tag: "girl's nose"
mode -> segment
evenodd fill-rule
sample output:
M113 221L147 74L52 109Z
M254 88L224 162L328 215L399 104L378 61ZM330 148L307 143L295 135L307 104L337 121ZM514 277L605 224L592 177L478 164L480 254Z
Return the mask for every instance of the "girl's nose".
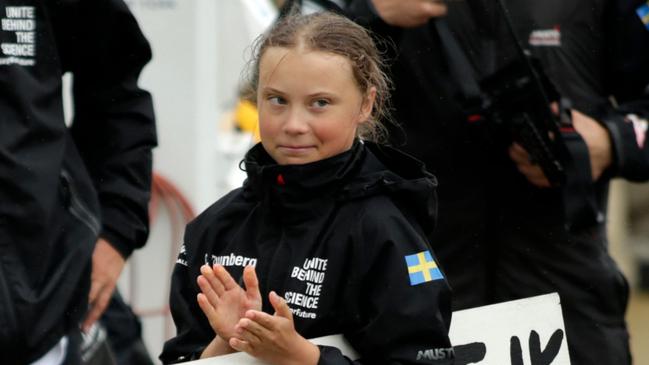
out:
M291 108L290 112L287 114L286 119L283 126L284 131L289 134L302 134L308 132L307 114L297 108Z

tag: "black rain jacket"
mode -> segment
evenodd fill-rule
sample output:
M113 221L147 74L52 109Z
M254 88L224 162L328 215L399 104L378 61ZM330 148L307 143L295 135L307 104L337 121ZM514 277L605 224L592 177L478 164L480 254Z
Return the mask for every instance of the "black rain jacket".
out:
M151 150L156 141L151 95L137 86L138 75L151 56L149 45L128 8L121 0L0 0L0 157L0 350L3 364L26 364L41 356L78 325L86 312L92 253L98 235L102 236L126 257L136 248L144 244L148 234L148 204L151 179ZM62 77L67 71L73 74L74 119L68 128L64 120L62 96Z
M248 178L243 187L228 194L209 208L187 227L184 245L173 273L171 296L171 307L178 335L166 343L160 359L165 363L195 359L215 335L195 299L199 291L196 281L201 265L221 263L240 283L244 265L255 264L266 313L274 312L266 297L272 289L285 298L292 310L297 331L306 338L342 333L362 356L364 364L450 364L453 356L448 334L451 316L449 287L443 277L412 286L405 257L430 250L428 238L436 215L435 178L424 170L421 163L394 150L357 142L351 150L331 158L304 165L276 165L259 144L246 155L245 162ZM336 348L322 347L319 364L351 364Z

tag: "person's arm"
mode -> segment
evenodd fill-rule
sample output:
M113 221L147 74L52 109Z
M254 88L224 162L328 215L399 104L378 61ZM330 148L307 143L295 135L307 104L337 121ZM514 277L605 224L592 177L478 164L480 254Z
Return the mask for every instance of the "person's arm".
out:
M454 352L448 336L451 313L451 293L441 268L435 266L439 265L422 233L418 231L400 213L376 214L370 212L359 215L358 232L353 235L358 239L349 279L352 284L346 290L345 297L349 307L347 316L354 319L354 323L349 323L344 334L361 357L360 361L354 362L347 358L335 347L320 346L320 358L318 365L379 364L409 365L414 364L453 364Z
M624 105L619 108L597 116L597 120L577 111L572 111L572 118L574 127L584 140L588 149L593 181L597 181L603 175L623 178L632 181L640 182L649 180L649 126L649 100L639 100ZM549 182L538 165L531 161L528 153L519 144L513 144L509 150L509 154L520 172L534 185L538 187L551 187Z
M646 5L646 1L640 0L629 1L608 1L605 6L603 21L604 63L605 67L604 78L606 91L619 104L616 109L609 109L598 116L610 133L614 153L613 153L612 175L634 181L649 181L649 147L646 141L649 136L648 126L649 114L649 50L649 30L639 16L638 9Z
M250 206L241 199L241 190L237 189L227 194L202 213L187 226L183 240L183 244L177 259L171 279L169 306L176 330L176 335L165 343L159 359L165 364L199 359L204 352L223 354L229 351L220 340L211 325L210 321L199 304L199 294L204 295L200 282L203 275L201 271L205 269L205 251L217 252L221 249L219 243L228 241L228 231L241 216L249 214ZM226 215L228 219L223 219L222 213Z
M196 264L200 265L201 259L196 257L194 250L194 243L200 241L200 234L194 235L194 229L201 224L191 223L187 228L184 239L184 243L175 265L171 279L169 307L176 329L176 336L166 342L159 358L165 364L182 362L199 359L204 350L215 351L220 347L216 340L215 334L199 305L197 297L200 292L197 280L199 270L192 267Z
M74 5L62 5L69 14L68 38L61 40L62 60L66 69L72 72L74 116L70 131L91 176L100 201L102 226L100 237L93 255L93 269L90 295L89 300L91 307L82 327L87 328L100 317L107 305L126 260L133 250L144 245L148 236L148 207L152 177L152 148L157 144L152 100L150 94L138 87L138 79L141 71L151 57L151 50L128 7L120 0L97 0L89 2L80 1Z
M74 115L71 132L89 170L100 199L103 226L101 236L126 258L136 249L144 245L148 235L148 206L152 177L152 150L157 144L152 98L149 93L138 86L138 81L141 71L151 58L151 50L135 19L125 4L120 0L99 0L90 2L80 2L77 16L81 19L74 44L77 48L69 51L74 55L74 59L68 61L73 75L73 93Z
M575 129L583 139L587 147L590 161L590 168L592 175L592 181L597 181L606 171L612 167L614 155L613 146L613 140L605 125L586 115L576 110L571 110L572 122ZM509 155L515 164L520 173L524 175L531 184L541 188L548 188L552 186L540 166L531 159L529 154L519 143L513 143L509 149Z
M644 96L646 98L621 105L619 109L612 111L601 117L603 124L607 129L611 139L612 151L612 175L632 181L640 182L649 180L649 135L649 96Z

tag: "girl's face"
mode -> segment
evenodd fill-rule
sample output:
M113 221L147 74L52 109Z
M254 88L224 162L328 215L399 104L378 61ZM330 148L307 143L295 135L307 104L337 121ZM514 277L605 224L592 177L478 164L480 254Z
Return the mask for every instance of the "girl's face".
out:
M326 52L304 50L300 48L291 49L279 47L269 47L262 56L259 65L258 107L259 113L260 133L263 147L278 164L304 164L324 159L341 153L351 148L359 124L365 122L371 114L376 89L371 89L367 96L361 93L352 74L352 67L348 59L342 56Z

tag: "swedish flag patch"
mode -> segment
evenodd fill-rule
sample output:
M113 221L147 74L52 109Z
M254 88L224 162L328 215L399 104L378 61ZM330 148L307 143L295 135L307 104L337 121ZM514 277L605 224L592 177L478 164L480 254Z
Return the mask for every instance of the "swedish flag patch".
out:
M424 251L416 254L405 256L407 266L411 285L412 286L435 280L439 280L444 278L442 273L432 256L430 251Z
M646 2L646 3L636 9L636 12L647 29L648 31L649 29L649 1Z

